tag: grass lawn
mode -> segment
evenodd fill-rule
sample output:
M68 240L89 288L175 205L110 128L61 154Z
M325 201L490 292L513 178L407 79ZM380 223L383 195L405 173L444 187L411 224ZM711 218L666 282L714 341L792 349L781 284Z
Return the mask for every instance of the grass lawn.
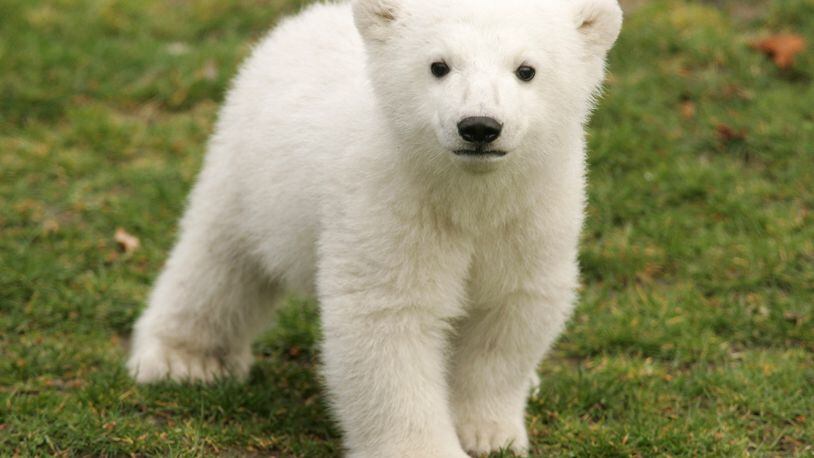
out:
M608 90L591 125L590 206L582 253L584 287L579 308L566 334L540 369L542 386L530 402L527 418L535 456L781 456L814 454L814 54L814 3L810 0L629 1L624 32L611 57ZM126 337L171 246L186 195L201 164L204 146L229 80L254 41L284 13L296 11L302 2L287 0L0 0L0 455L189 455L332 456L341 452L339 434L328 413L316 370L318 321L315 304L296 300L282 311L277 325L255 345L257 361L247 385L136 387L123 370ZM779 31L804 35L810 45L786 71L749 46L755 40ZM123 254L112 237L119 226L140 239L140 249Z

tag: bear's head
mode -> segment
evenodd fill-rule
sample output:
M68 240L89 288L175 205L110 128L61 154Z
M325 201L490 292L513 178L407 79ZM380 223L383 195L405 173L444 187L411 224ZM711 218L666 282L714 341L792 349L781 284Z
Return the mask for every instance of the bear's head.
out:
M475 170L492 170L505 160L519 163L547 153L546 149L557 136L581 126L587 119L603 79L606 55L618 36L622 21L622 12L616 0L356 0L353 6L354 20L367 49L369 74L379 103L398 139L412 149L449 164L454 163Z

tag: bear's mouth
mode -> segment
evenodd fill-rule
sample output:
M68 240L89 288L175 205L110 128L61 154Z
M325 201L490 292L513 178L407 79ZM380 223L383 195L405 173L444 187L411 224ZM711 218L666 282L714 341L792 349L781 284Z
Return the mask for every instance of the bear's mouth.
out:
M478 157L501 157L506 155L508 153L506 151L498 150L487 150L479 148L475 149L463 149L455 150L454 153L459 156Z

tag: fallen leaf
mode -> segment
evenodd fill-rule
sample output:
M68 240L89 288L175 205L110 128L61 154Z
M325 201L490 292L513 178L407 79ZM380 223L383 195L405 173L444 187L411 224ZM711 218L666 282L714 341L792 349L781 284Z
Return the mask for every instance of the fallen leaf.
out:
M759 51L772 58L775 64L782 69L788 69L793 66L796 55L803 51L806 45L805 38L799 35L793 34L779 34L765 38L754 43L753 47Z
M696 106L694 102L689 100L687 100L681 103L681 113L683 118L688 120L694 118L696 113Z
M716 130L720 139L726 143L734 141L740 141L746 139L746 134L744 130L737 130L725 124L719 124L716 126Z
M114 238L119 247L124 253L129 254L135 251L139 248L140 244L139 239L125 231L123 228L118 228L115 233Z

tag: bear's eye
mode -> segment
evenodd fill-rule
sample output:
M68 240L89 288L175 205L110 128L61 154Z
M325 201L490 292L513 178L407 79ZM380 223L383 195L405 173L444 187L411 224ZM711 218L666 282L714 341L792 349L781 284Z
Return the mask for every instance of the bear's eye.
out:
M515 73L518 78L523 81L526 82L533 80L536 74L536 70L531 66L523 65L518 68Z
M431 64L431 71L434 76L438 78L441 78L447 75L450 71L449 66L444 62L436 62Z

